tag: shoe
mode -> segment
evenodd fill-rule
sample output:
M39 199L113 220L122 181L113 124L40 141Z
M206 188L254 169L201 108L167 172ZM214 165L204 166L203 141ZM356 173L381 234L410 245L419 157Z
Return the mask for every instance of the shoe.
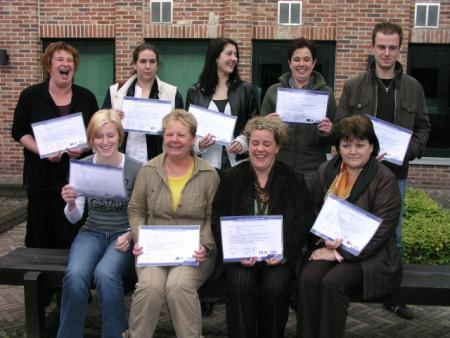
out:
M398 316L404 319L409 320L413 320L414 316L412 312L406 305L402 304L383 304L384 308L394 313Z

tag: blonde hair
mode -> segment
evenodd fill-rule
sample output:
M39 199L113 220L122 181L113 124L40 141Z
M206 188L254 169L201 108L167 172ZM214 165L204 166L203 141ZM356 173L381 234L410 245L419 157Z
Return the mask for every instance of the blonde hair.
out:
M87 130L87 134L88 144L91 149L93 146L93 140L96 134L106 123L110 123L114 124L119 135L119 147L124 139L124 132L120 117L119 112L113 109L103 109L98 111L91 117Z
M41 60L43 71L44 80L48 80L50 77L49 70L50 72L53 55L56 51L63 50L71 54L72 54L74 63L74 72L76 72L80 62L80 55L77 49L67 43L63 41L58 41L49 44L45 50Z
M192 136L195 137L197 129L197 121L193 114L183 109L175 109L170 113L165 116L164 117L162 121L163 132L165 131L170 121L178 121L189 128L189 130Z
M283 146L287 144L288 140L288 136L287 131L288 127L286 123L277 118L273 119L261 116L252 118L248 121L244 129L243 133L249 143L252 132L256 130L266 130L271 132L274 136L275 141L278 145Z

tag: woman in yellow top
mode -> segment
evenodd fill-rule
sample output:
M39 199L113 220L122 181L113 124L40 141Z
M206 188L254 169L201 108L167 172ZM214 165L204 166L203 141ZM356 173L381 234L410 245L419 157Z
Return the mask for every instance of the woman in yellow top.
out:
M200 225L200 247L192 256L201 264L197 267L184 266L168 267L149 267L137 268L138 281L132 300L129 323L129 337L151 337L157 327L162 304L166 302L178 337L201 337L201 310L197 291L213 271L216 254L216 248L210 225L212 203L219 181L218 173L205 161L192 154L192 146L195 139L197 123L193 115L183 110L176 110L163 118L163 136L164 152L144 165L137 177L135 187L129 203L129 221L132 228L134 240L136 244L133 253L138 257L143 251L138 242L138 226L142 224L149 225Z

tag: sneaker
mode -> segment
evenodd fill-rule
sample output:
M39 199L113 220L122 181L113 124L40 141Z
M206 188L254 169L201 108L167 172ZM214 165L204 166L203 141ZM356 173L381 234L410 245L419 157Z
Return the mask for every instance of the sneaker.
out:
M398 316L404 319L411 320L415 317L414 316L412 312L406 305L402 304L383 304L384 308L394 313Z

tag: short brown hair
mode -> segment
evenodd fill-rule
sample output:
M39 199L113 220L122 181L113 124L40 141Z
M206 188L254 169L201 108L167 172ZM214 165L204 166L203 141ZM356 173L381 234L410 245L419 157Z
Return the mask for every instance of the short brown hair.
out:
M398 34L399 36L399 47L401 46L403 37L402 29L400 25L394 23L388 22L382 22L375 25L373 30L372 33L372 45L375 46L375 42L376 34L379 32L390 35L393 34Z
M172 121L178 121L189 128L189 130L192 136L195 137L197 130L197 121L193 114L183 109L175 109L170 113L165 116L164 117L162 121L162 127L164 132L167 127L169 122Z
M266 130L272 132L274 136L275 141L278 145L282 146L286 145L288 140L287 129L288 127L286 123L277 118L269 118L261 116L252 118L248 121L244 129L243 133L249 142L252 132L256 130Z
M107 123L113 123L119 135L119 147L122 143L124 138L124 132L120 117L119 112L113 109L103 109L98 111L91 117L87 130L87 134L88 144L91 149L93 146L93 140L97 132Z
M44 80L48 80L50 78L49 71L50 71L53 54L57 51L62 50L66 51L71 54L72 54L74 62L74 71L76 72L80 62L80 55L77 49L67 43L63 41L58 41L49 44L43 53L41 61L43 70Z
M378 156L379 150L379 142L377 137L375 133L373 125L371 121L366 115L362 114L357 114L342 119L338 123L333 126L333 133L335 141L335 146L337 151L339 152L339 148L341 141L346 140L351 140L355 138L361 140L368 140L369 144L373 145L373 154Z

